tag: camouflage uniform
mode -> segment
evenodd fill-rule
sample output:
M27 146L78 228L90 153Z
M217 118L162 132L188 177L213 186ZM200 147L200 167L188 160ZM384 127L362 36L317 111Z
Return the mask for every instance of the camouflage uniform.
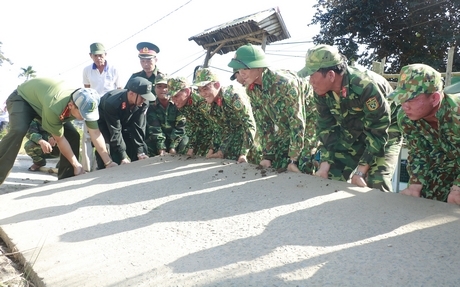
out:
M186 127L186 119L172 102L170 100L167 106L163 107L158 99L154 103L150 105L147 111L147 117L148 139L146 142L149 152L149 156L153 156L158 155L159 150L164 150L168 153L170 149L175 149L177 153L182 154L186 153L186 149L188 142L188 137L185 133Z
M395 117L399 108L393 103L391 107L385 96L393 91L387 80L372 71L363 71L352 67L348 67L342 82L341 94L338 95L331 91L324 95L320 96L315 93L315 100L318 112L317 123L317 134L322 144L321 149L321 160L330 163L329 178L346 182L357 165L370 165L366 181L368 186L386 191L392 191L391 180L401 147L401 135L399 131Z
M304 85L298 76L287 70L280 70L274 71L268 68L264 69L262 79L262 86L253 84L247 87L246 91L249 96L256 124L257 135L256 139L260 140L260 144L262 151L262 158L270 160L273 168L286 168L290 157L298 160L304 147L304 133L305 129L304 108Z
M242 155L247 156L249 151L253 145L256 130L255 123L250 104L246 94L244 90L231 85L227 87L221 87L215 101L211 103L209 113L210 118L215 126L214 131L214 142L221 142L219 149L223 154L224 158L236 160ZM196 76L195 85L199 86L203 86L209 83L218 81L217 77L209 69L205 68L197 71Z
M315 157L318 153L319 141L316 135L316 121L317 113L315 104L313 99L314 97L314 93L312 88L310 84L306 83L304 90L305 90L304 108L305 110L305 122L304 143L304 147L301 154L298 167L301 172L308 174L312 174L316 171L315 162Z
M43 139L47 142L52 135L44 130L42 126L38 120L34 119L30 124L30 126L26 134L27 141L25 142L24 147L26 154L32 158L34 164L41 166L46 166L46 158L56 158L60 156L60 152L58 146L54 146L51 153L44 153L39 143L38 142Z
M193 149L195 155L201 156L205 156L210 149L217 149L219 143L213 143L213 126L210 122L209 113L209 107L206 102L191 86L185 78L180 77L168 79L168 92L170 95L174 95L184 88L191 88L191 94L187 100L187 103L181 108L179 110L186 119L187 124L186 133L189 139L187 149Z
M444 92L444 97L435 116L438 121L438 128L434 129L428 122L422 119L418 120L410 120L402 110L399 111L397 118L408 147L408 161L407 170L409 174L409 184L422 184L421 197L428 198L446 202L452 185L460 186L460 93L448 94ZM442 79L440 73L428 66L420 64L413 64L402 68L398 87L392 95L396 101L401 103L414 98L421 94L431 94L437 91L442 92Z

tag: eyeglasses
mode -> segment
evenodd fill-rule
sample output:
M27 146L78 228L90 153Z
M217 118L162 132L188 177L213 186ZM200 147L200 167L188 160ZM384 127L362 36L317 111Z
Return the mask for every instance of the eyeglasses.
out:
M233 58L232 61L235 61L243 65L246 69L250 69L250 67L240 60L236 58Z

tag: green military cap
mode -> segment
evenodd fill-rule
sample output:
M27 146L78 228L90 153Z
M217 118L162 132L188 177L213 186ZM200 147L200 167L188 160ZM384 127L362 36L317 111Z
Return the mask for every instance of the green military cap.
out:
M94 55L99 55L104 54L106 53L105 48L102 43L94 43L90 45L90 53Z
M297 73L301 77L305 77L314 73L318 71L319 69L324 68L332 67L341 64L344 60L341 54L336 47L328 45L317 45L307 51L305 62L305 67Z
M167 83L168 85L168 93L170 96L174 96L183 89L188 88L191 86L186 78L182 77L175 77L177 78L172 78L168 79Z
M431 67L424 64L412 64L405 66L401 69L397 87L388 97L398 103L403 103L406 101L414 98L421 94L431 94L437 91L441 91L442 89L443 83L441 74Z
M155 85L158 84L167 84L168 80L168 76L167 75L162 73L158 73L155 78Z
M233 58L228 65L230 67L237 70L241 69L262 68L269 66L266 57L265 53L260 46L255 46L251 44L246 44L246 45L239 47L236 51Z
M236 73L238 73L238 70L237 69L233 69L233 73L231 77L230 78L231 82L232 81L236 79Z
M142 59L150 59L156 57L156 54L160 52L160 49L154 44L147 42L139 42L136 47L139 52L139 53L138 57Z
M197 70L195 75L195 79L193 85L199 87L205 86L206 85L211 82L214 82L219 81L218 76L214 73L208 68L202 68L198 70Z

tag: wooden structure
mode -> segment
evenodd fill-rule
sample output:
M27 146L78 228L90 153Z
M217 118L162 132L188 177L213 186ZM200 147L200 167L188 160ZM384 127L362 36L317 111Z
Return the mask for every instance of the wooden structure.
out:
M261 45L265 51L265 45L278 41L290 38L290 35L285 25L278 7L275 7L243 17L234 20L208 29L203 32L188 39L190 41L194 40L199 45L203 47L207 52L203 67L208 67L211 57L216 54L223 55L230 52L235 51L241 46L249 43L257 45Z

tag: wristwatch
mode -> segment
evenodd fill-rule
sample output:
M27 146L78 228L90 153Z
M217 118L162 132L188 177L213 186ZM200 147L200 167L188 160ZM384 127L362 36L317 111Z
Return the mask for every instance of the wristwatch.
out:
M355 175L357 175L363 178L366 176L366 173L364 173L360 171L357 170L354 174Z
M298 161L294 160L293 160L289 158L288 160L288 164L293 164L298 165Z

